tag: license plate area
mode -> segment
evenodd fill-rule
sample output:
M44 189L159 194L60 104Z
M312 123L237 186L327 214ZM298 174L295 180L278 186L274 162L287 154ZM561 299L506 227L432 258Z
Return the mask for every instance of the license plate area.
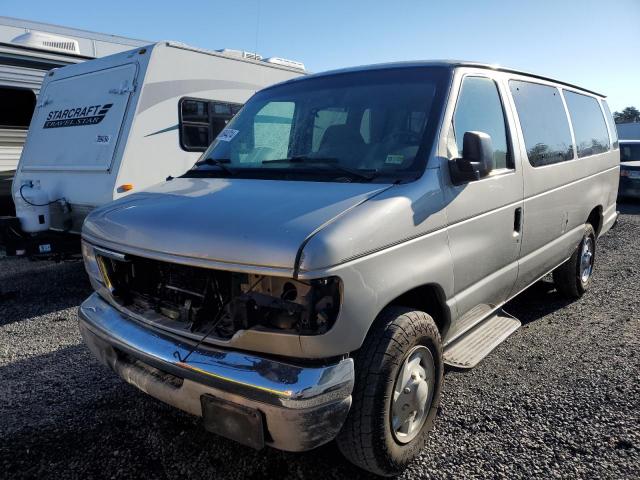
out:
M265 443L263 417L259 410L240 405L209 395L201 395L202 415L205 429L211 432L258 450L263 448Z

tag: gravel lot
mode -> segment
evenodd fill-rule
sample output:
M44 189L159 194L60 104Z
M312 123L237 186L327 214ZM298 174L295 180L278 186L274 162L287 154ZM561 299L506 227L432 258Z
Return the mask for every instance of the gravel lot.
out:
M600 240L594 281L591 291L581 300L571 304L560 299L548 281L539 282L509 304L506 310L521 319L524 326L474 370L447 372L441 411L428 449L402 477L408 478L640 478L640 204L620 206L624 213L616 229ZM0 262L0 288L17 291L16 299L0 301L0 473L5 478L122 478L133 477L158 478L362 478L366 475L342 459L333 443L310 453L290 454L268 449L256 452L205 432L197 420L138 392L94 361L78 335L76 307L91 292L81 263L49 264L2 258Z

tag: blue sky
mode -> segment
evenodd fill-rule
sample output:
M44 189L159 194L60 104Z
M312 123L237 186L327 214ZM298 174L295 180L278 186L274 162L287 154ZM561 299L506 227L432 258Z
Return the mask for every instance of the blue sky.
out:
M1 0L0 15L22 18L150 40L176 40L204 48L236 48L257 51L264 56L279 56L303 61L309 70L317 71L353 65L402 60L454 58L495 63L555 77L607 94L613 111L632 104L640 109L640 0L453 0L449 1L411 0L378 1L374 0L238 0L234 1L202 0L171 2L140 0L81 1L77 0Z

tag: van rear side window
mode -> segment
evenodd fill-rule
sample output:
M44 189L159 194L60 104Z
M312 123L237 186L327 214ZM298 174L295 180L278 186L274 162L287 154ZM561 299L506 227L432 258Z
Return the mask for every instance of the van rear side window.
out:
M515 104L523 134L529 162L535 167L552 164L573 159L574 155L570 130L566 112L558 89L554 87L535 83L516 80L510 80L509 85Z
M577 149L578 157L580 158L596 154L605 152L609 150L609 138L607 126L597 99L593 97L570 91L563 90L573 127Z

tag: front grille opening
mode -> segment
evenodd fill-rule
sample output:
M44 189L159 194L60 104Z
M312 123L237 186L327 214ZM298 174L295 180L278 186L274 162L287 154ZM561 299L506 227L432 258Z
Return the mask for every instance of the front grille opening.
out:
M115 300L131 311L160 326L174 331L204 334L226 340L232 337L238 330L255 329L266 329L295 334L317 334L326 332L334 323L339 305L339 282L300 282L285 278L265 277L182 265L127 255L124 260L97 255L104 275L108 280Z

